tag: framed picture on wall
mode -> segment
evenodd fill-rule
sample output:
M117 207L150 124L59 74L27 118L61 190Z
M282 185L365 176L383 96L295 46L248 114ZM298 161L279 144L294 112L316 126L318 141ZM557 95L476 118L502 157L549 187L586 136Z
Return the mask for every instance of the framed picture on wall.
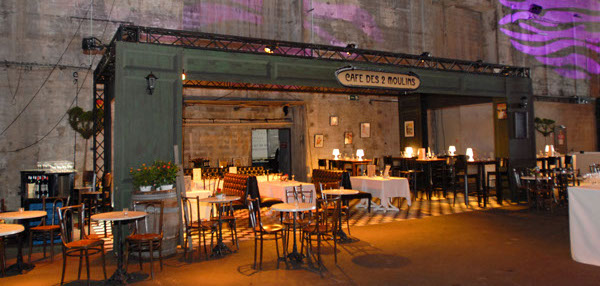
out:
M324 136L321 134L316 134L315 137L314 146L315 148L319 148L323 147L323 143Z
M414 132L414 121L405 121L404 124L404 129L405 137L414 137L415 133Z
M370 123L366 122L362 123L360 123L360 137L363 138L369 138L370 136Z
M338 124L338 117L336 116L330 116L330 126L337 126Z
M507 119L507 107L506 103L498 103L497 106L497 118L500 119Z
M345 145L352 144L353 142L353 136L352 132L345 132L344 135L344 143Z

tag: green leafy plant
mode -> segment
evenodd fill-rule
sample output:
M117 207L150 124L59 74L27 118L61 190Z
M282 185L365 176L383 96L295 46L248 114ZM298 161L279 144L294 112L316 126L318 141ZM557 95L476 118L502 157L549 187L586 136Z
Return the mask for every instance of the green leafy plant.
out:
M554 132L555 122L554 120L549 119L536 117L534 120L534 126L536 130L544 136L544 139L545 143L548 136Z
M153 166L146 166L146 164L142 164L138 169L130 168L130 175L132 179L133 185L136 187L154 185L157 177L157 169Z
M98 109L94 112L95 111L85 111L80 107L77 106L72 108L67 111L69 124L73 130L80 134L85 141L84 155L83 168L85 173L87 164L88 143L89 139L95 134L98 134L102 129L102 124L96 124L97 129L94 129L94 122L100 123L104 115L103 109Z
M155 184L158 185L164 185L175 184L177 176L178 168L175 164L170 161L168 162L160 160L156 160L152 167L156 169L156 173Z

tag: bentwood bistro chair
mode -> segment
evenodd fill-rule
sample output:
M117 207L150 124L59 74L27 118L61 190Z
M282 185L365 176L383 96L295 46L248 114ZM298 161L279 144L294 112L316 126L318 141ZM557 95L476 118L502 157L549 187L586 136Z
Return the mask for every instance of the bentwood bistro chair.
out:
M85 206L82 204L78 205L62 207L59 210L59 216L63 257L63 265L60 285L64 283L66 267L67 257L79 257L78 281L81 277L81 271L82 261L84 257L86 261L87 285L90 285L90 279L89 256L95 254L101 253L104 278L105 280L107 279L105 263L104 246L104 241L100 239L90 239L85 233L85 227L83 223L78 223L79 227L79 238L74 240L75 228L74 220L78 220L78 222L83 222Z
M272 235L274 240L277 254L277 268L279 268L279 262L282 258L287 266L287 261L286 259L287 253L285 245L285 226L281 224L263 224L261 217L260 200L256 198L254 199L248 197L247 201L250 221L250 225L253 231L254 237L254 264L253 268L257 270L257 259L258 243L260 240L260 256L258 269L262 269L263 251L263 241L266 239L265 236ZM283 257L280 256L278 241L279 238L282 238Z
M46 249L49 239L50 243L50 255L51 261L53 261L54 251L54 242L56 238L56 235L60 234L60 228L58 216L59 208L65 206L66 198L60 197L44 197L42 200L42 210L46 211L48 204L51 204L51 212L47 217L43 217L38 226L32 227L29 230L29 250L28 261L31 262L31 257L34 237L40 238L43 245L43 257L46 258Z
M127 270L129 255L133 252L137 252L140 269L143 271L142 252L148 252L150 263L151 276L154 280L154 273L153 268L155 252L158 252L159 263L161 271L163 270L162 258L163 222L164 205L163 201L155 200L149 200L145 201L133 201L133 209L137 211L142 211L150 213L156 213L158 209L158 219L155 217L144 217L144 220L135 220L135 230L126 238L125 265Z

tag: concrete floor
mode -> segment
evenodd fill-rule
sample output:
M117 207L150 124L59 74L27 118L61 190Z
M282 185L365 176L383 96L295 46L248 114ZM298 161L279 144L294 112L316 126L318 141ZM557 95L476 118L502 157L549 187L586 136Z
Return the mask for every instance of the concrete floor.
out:
M211 260L198 260L197 255L192 263L183 262L180 254L165 261L164 270L156 273L156 279L141 282L136 285L321 285L534 285L598 285L600 281L600 268L575 262L571 259L569 241L568 218L566 209L559 209L552 214L540 211L528 211L519 206L508 206L502 208L364 226L351 228L352 236L361 241L339 245L338 264L334 264L332 247L324 248L324 261L328 271L321 276L317 273L303 269L286 271L284 263L277 271L273 241L266 243L263 270L259 272L252 270L253 241L242 241L238 252L221 259ZM36 262L36 268L26 274L12 277L0 278L0 285L56 285L60 282L61 257L57 254L54 263ZM84 285L83 281L75 282L77 259L70 259L66 276L69 285ZM93 259L92 277L97 285L103 284L98 280L102 277L99 256ZM117 266L111 256L107 268L110 275ZM129 270L138 271L134 261ZM14 257L14 251L9 251L10 257Z

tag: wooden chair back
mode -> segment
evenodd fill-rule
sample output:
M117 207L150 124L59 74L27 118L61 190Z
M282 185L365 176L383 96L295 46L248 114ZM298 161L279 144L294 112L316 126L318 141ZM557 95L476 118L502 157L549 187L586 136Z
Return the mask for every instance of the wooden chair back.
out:
M66 206L60 208L58 213L60 225L61 236L61 240L65 248L69 242L76 241L73 235L75 232L75 226L79 225L79 240L83 239L88 236L85 233L84 221L84 216L85 204L78 204L80 205ZM73 223L77 220L77 224Z
M145 200L141 201L133 201L133 210L138 211L142 211L151 214L155 214L158 210L158 219L156 219L156 216L147 216L140 220L135 220L135 226L134 233L138 233L145 234L150 233L163 235L163 225L164 203L163 201L155 200Z

